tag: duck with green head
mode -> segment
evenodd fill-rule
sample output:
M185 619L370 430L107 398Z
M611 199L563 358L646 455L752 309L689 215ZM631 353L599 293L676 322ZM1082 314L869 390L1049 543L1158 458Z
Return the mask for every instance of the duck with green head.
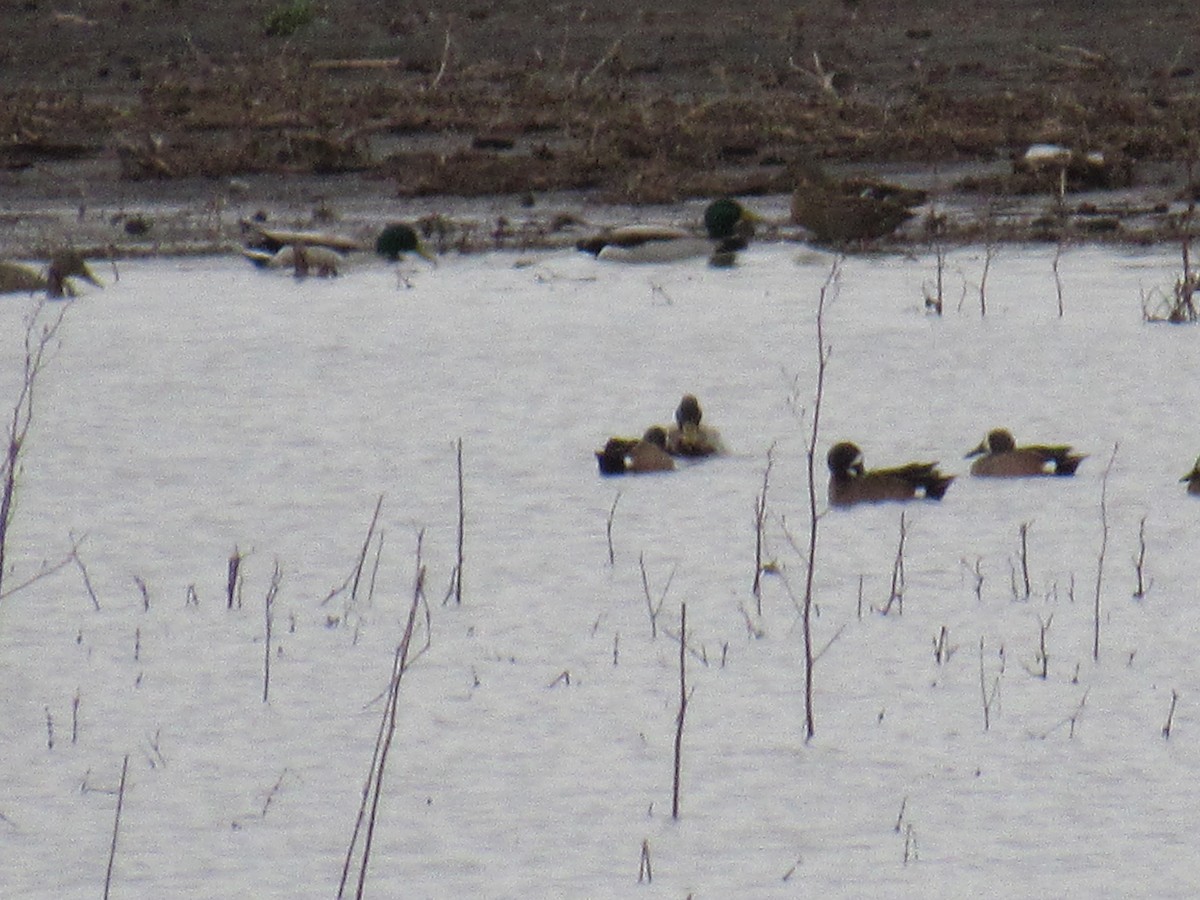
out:
M845 507L857 504L919 499L940 500L955 477L938 471L937 463L916 462L892 468L866 470L862 452L853 442L839 442L828 451L827 462L831 475L829 486L829 503L835 507Z
M654 225L630 225L607 228L591 237L580 240L576 245L579 250L590 253L599 259L626 262L667 262L706 255L715 264L726 263L738 251L746 248L754 232L755 224L763 221L762 217L730 198L722 198L709 204L704 214L704 236L683 228Z
M436 257L421 240L414 228L406 223L391 223L384 228L377 238L375 244L376 254L391 262L397 262L407 253L415 253L428 261L436 264Z
M1028 477L1049 475L1060 476L1072 476L1086 455L1075 453L1070 445L1030 445L1018 447L1011 433L1006 429L992 429L981 443L967 454L965 458L980 457L972 463L970 471L973 476L994 477Z

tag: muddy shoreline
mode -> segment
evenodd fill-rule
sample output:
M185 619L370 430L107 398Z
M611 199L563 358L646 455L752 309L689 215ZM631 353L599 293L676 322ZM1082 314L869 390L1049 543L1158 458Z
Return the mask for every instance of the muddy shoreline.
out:
M1106 5L1087 11L1023 0L991 4L936 2L762 2L752 11L710 2L549 6L524 0L394 10L361 0L333 5L305 0L219 0L200 10L169 1L162 7L125 0L82 0L71 14L28 0L9 15L0 49L0 256L38 257L63 244L117 256L235 250L240 218L260 214L281 227L316 226L366 234L382 220L421 220L445 250L571 245L582 230L622 221L695 223L697 205L716 195L738 195L773 221L759 240L803 240L788 198L813 178L878 180L929 193L898 232L866 242L873 249L950 242L1032 240L1146 242L1179 241L1200 165L1200 12L1166 0ZM1019 183L1012 166L1028 146L1046 143L1112 160L1121 176L1102 186Z

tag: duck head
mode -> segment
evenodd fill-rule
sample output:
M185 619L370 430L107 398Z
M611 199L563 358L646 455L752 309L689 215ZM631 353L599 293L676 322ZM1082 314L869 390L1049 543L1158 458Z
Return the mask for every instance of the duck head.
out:
M431 262L436 263L436 259L432 252L426 247L412 227L404 223L393 223L386 226L377 238L375 245L375 252L389 261L393 262L398 261L404 253L414 252Z
M697 398L692 393L683 396L675 413L675 420L681 430L688 426L699 427L702 417L702 412Z
M754 234L754 225L763 221L762 217L730 198L723 198L710 203L706 210L704 218L705 230L711 239L724 242L733 241L741 241L740 246L731 249L743 249L747 240Z
M646 430L643 436L643 442L654 445L666 451L667 441L667 434L665 429L660 426L652 426Z
M862 452L853 442L839 442L830 449L827 455L827 464L832 474L838 477L858 477L863 475L865 470Z
M994 429L989 431L984 440L975 448L966 454L965 458L969 458L986 453L998 454L1015 450L1015 441L1011 433L1006 429Z

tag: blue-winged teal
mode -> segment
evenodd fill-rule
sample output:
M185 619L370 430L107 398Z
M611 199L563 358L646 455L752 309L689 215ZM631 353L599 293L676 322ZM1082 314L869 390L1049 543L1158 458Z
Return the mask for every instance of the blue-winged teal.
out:
M1017 447L1011 433L1005 429L994 429L988 433L983 442L967 454L966 458L980 456L972 464L970 469L971 475L993 477L1022 477L1047 475L1072 476L1085 455L1074 453L1068 445L1033 445Z
M0 261L0 293L32 293L44 290L52 298L77 296L77 290L69 279L79 278L97 286L102 286L100 281L93 275L82 255L74 251L60 251L52 256L44 272L27 265L8 261Z
M731 255L745 248L753 235L755 223L761 222L762 218L733 199L723 198L707 206L704 219L705 235L701 236L682 228L650 225L632 225L607 228L597 235L577 241L577 249L593 254L600 259L627 262L665 262L706 255L715 263L727 263Z
M675 424L667 434L666 449L671 455L685 457L701 457L725 452L725 448L718 431L713 428L701 425L702 411L697 398L692 393L683 396L675 413Z
M941 499L955 477L937 471L937 463L912 463L894 468L870 470L865 469L861 450L852 442L839 442L828 451L827 461L831 474L829 485L829 501L832 506L847 506L867 502L904 501L921 498L935 500Z
M664 429L658 426L653 426L647 430L642 439L613 437L608 440L604 448L596 453L600 473L606 475L668 471L675 469L674 459L665 451L666 433Z
M1198 458L1191 471L1179 480L1187 483L1187 493L1191 495L1200 495L1200 458Z

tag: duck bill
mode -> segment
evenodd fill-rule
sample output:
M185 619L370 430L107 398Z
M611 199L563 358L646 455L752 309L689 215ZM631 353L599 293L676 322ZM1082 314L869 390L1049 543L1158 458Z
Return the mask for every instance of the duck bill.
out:
M986 442L981 442L979 445L965 454L964 459L968 459L986 453L987 449Z

